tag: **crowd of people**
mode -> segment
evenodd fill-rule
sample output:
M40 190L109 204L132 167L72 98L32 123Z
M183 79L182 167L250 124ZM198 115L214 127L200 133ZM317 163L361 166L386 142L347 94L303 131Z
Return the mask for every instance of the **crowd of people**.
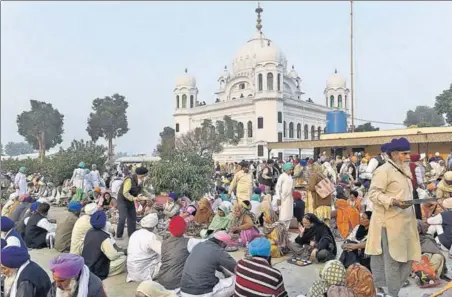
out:
M146 189L148 168L138 167L102 178L95 165L89 171L81 161L70 180L71 198L65 216L57 222L47 217L52 203L33 198L26 174L26 168L20 168L14 179L15 194L2 208L1 226L2 292L7 297L101 297L108 296L102 283L108 277L126 273L126 281L139 283L135 297L181 296L185 297L204 296L288 296L282 273L272 265L272 259L289 256L289 260L304 264L323 263L319 277L307 293L307 297L342 296L366 297L381 296L398 296L400 289L409 284L410 275L418 286L441 286L441 279L448 281L445 254L452 257L452 151L444 161L438 153L429 159L423 154L410 154L411 145L404 137L383 145L379 155L372 157L364 153L347 157L331 156L324 152L314 160L293 158L285 162L273 160L224 164L216 163L215 191L202 197L190 197L189 193L179 196L172 192L155 196ZM29 249L53 248L61 253L45 268L30 259ZM450 283L433 296L447 296L452 293ZM243 249L246 256L237 261L230 253ZM129 240L126 248L121 246L125 228ZM51 269L53 281L49 279L44 268Z

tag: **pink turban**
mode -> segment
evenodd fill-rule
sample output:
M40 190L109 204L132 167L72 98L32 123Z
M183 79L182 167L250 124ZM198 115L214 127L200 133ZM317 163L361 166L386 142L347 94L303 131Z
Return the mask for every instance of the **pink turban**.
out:
M220 241L225 242L223 243L229 244L229 243L231 240L230 236L224 231L217 231L214 235L213 237Z
M60 279L66 279L77 278L82 270L84 265L84 261L83 257L73 254L61 254L52 260L50 264L50 269L54 275Z

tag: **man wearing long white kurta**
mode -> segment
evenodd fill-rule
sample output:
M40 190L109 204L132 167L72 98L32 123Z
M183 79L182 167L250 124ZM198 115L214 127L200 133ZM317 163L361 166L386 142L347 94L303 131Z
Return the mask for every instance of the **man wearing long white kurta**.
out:
M24 167L20 167L19 171L16 175L15 177L14 184L17 190L16 191L20 197L25 194L27 193L27 178L25 174L26 168Z
M287 230L289 229L291 221L293 217L293 198L292 194L293 190L293 180L291 175L293 171L293 163L287 163L283 165L283 173L279 177L277 183L275 187L276 195L278 199L278 203L280 206L279 221L285 224Z
M84 185L83 185L86 173L85 164L84 162L80 162L78 168L74 169L73 174L70 181L72 184L74 186L78 188L83 188Z

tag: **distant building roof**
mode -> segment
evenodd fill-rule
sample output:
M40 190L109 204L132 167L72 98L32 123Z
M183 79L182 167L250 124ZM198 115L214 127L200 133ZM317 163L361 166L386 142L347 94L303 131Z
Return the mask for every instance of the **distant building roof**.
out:
M430 128L415 128L388 130L365 132L329 134L321 135L320 140L310 140L283 142L274 142L268 143L268 149L293 149L297 148L307 149L327 147L365 146L366 145L380 145L390 141L394 138L406 137L411 143L427 143L452 142L452 127L434 127Z

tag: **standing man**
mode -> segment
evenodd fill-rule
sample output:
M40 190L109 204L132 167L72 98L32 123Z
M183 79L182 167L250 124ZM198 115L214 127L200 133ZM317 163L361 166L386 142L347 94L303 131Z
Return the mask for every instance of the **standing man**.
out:
M389 145L389 159L374 172L369 193L369 197L373 204L373 213L369 228L365 254L371 255L371 269L378 292L382 292L384 287L388 287L388 295L397 296L401 288L406 282L411 271L412 261L420 261L421 257L420 242L414 208L405 202L413 199L411 177L409 165L410 159L410 144L406 138L393 139Z
M293 217L293 212L294 204L292 192L293 192L293 181L292 177L293 169L293 163L286 163L282 166L283 172L279 177L275 187L275 193L278 198L278 205L280 206L279 221L285 224L287 230L289 230L290 224Z
M144 167L138 167L133 175L126 177L118 193L117 204L119 212L119 217L117 229L117 238L122 238L124 230L126 220L127 218L127 229L129 238L133 233L136 229L136 210L134 202L142 190L142 185L146 175L148 173L148 169Z
M70 181L72 185L76 187L76 188L80 188L83 189L83 184L85 177L86 173L85 164L84 162L80 162L78 166L78 168L74 169L73 174Z
M231 197L232 191L236 190L236 195L238 203L245 201L250 201L251 196L253 192L253 184L251 175L249 172L249 165L247 161L243 161L239 164L240 170L235 173L228 192L228 197Z
M18 172L15 177L14 184L17 192L19 196L20 197L25 194L27 193L27 178L25 174L26 168L24 167L20 167Z

